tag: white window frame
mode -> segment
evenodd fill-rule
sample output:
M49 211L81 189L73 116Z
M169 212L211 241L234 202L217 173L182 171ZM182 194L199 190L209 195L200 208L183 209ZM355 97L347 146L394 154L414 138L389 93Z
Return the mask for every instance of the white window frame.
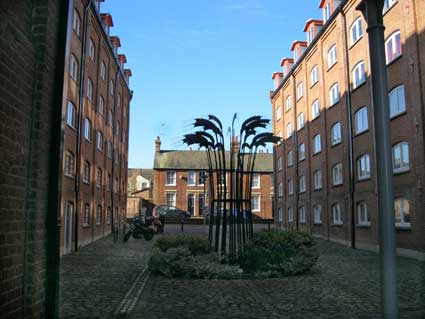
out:
M97 188L101 188L102 186L103 173L101 168L98 168L96 172L96 186Z
M306 177L307 176L304 175L300 176L299 181L299 192L302 193L306 192Z
M89 42L89 48L88 52L90 60L93 61L94 61L95 51L95 46L93 41L90 37Z
M91 102L93 99L93 83L90 78L88 78L87 85L87 97Z
M293 165L293 152L292 150L288 152L287 155L287 166L290 167Z
M350 28L350 45L352 46L356 43L363 37L363 33L362 18L359 16L352 24Z
M283 160L281 156L279 156L277 161L277 165L278 171L281 171L283 168Z
M297 86L297 100L298 100L303 97L303 82L300 82Z
M410 202L407 198L401 197L394 199L395 224L398 227L403 227L410 228L411 226L411 221L410 223L411 215L411 207ZM399 213L397 210L400 209ZM406 218L407 216L408 214L408 218Z
M311 86L312 86L318 82L318 65L315 65L312 69L310 73Z
M332 185L335 186L342 185L343 183L343 167L342 163L337 163L332 166Z
M360 86L364 83L366 82L366 74L365 65L364 61L359 61L354 67L352 70L352 77L353 85L352 83L353 89L355 89Z
M405 86L404 85L400 85L394 88L389 92L390 118L393 118L397 116L406 112Z
M362 133L368 131L369 127L368 126L368 107L364 106L360 108L354 113L355 122L354 120L355 128L355 135L361 134Z
M330 106L333 106L339 102L340 100L339 84L337 83L335 83L330 87L329 92L329 96Z
M313 34L314 30L313 32L313 27L310 27L307 32L307 41L309 45L313 40L314 38Z
M65 156L64 170L64 174L69 177L74 177L75 165L75 157L73 153L69 151L66 151Z
M257 173L254 173L252 176L252 188L258 189L261 188L261 175Z
M333 44L328 51L327 56L327 64L329 70L333 65L337 63L337 51L336 44Z
M306 156L306 147L304 143L301 143L298 148L298 160L300 161L305 160Z
M102 221L102 207L101 205L97 205L96 210L96 215L95 219L96 221L96 225L101 225Z
M75 122L76 109L74 105L71 101L68 101L67 108L67 125L75 129Z
M316 134L313 138L313 155L321 153L322 150L321 145L321 138L320 134Z
M100 129L97 133L97 149L102 152L103 150L103 134L101 130Z
M196 186L196 172L194 171L188 171L187 174L187 185L190 186Z
M176 192L166 192L166 205L176 207ZM169 196L172 196L172 199L170 200Z
M278 209L278 220L279 222L283 222L284 221L283 216L284 218L283 209L284 208L280 207Z
M110 159L112 159L112 145L110 141L107 141L107 157Z
M356 204L357 211L357 224L361 226L370 226L371 222L370 223L370 218L368 212L368 207L366 202L365 201L361 201Z
M331 128L331 145L333 146L341 143L342 141L342 127L340 122L336 122Z
M292 179L289 179L288 182L288 195L293 195L294 193L294 184Z
M315 99L311 105L312 117L312 121L320 116L320 104L318 99Z
M100 72L100 76L102 80L105 80L106 76L106 67L104 61L102 61L101 64Z
M104 99L102 95L99 96L98 107L98 111L101 116L104 116Z
M177 176L176 171L168 171L166 172L166 176L165 185L168 186L176 186L176 179L177 181L176 174Z
M293 134L293 126L291 122L289 122L286 127L286 132L287 138L290 138Z
M318 225L322 224L321 217L322 206L319 204L315 205L313 207L314 225Z
M330 17L331 13L330 2L330 0L326 3L326 4L323 9L323 18L324 22L328 21Z
M319 190L323 188L322 177L322 171L319 169L314 171L313 176L314 190Z
M285 108L286 112L290 110L292 106L291 103L291 97L290 95L286 97L285 106Z
M82 179L83 183L89 184L90 182L90 163L88 161L84 161L83 164L83 170Z
M397 3L397 0L384 0L384 4L383 13L384 14Z
M82 222L83 226L89 226L90 224L90 205L85 203L83 213L83 218Z
M78 81L78 63L77 59L74 54L71 54L70 57L70 69L69 74L70 72L70 77L76 81Z
M367 154L362 154L357 160L357 177L359 181L369 179L371 176L371 171L370 156Z
M87 141L91 142L92 136L92 124L89 118L86 117L84 120L84 137Z
M339 203L336 203L331 206L332 214L332 223L335 225L342 225L343 223L342 217L341 206Z
M304 128L305 124L305 117L303 112L300 112L297 117L297 129L300 130L303 128Z
M275 115L276 117L276 121L279 121L282 117L282 108L280 104L276 109Z
M283 197L283 184L281 181L278 186L278 195L279 197Z
M390 35L385 42L385 51L386 63L387 65L391 63L401 56L403 53L403 47L402 49L400 30L397 30ZM390 56L390 54L389 49L393 50L392 51Z
M306 222L306 210L305 206L301 206L300 208L299 206L299 221L301 224L305 224Z
M111 79L110 78L109 85L109 92L112 97L114 94L114 81Z
M81 25L81 20L79 15L76 9L74 9L73 12L73 29L79 38L80 35Z
M253 212L261 212L261 196L259 195L252 195L251 200L252 213Z
M294 220L294 216L293 212L292 207L288 207L287 212L288 210L288 222L293 222Z
M402 141L397 143L392 146L392 157L393 173L399 173L408 172L410 169L410 160L409 147L409 143L405 141ZM399 154L400 159L396 159L396 156ZM400 165L396 163L399 161Z

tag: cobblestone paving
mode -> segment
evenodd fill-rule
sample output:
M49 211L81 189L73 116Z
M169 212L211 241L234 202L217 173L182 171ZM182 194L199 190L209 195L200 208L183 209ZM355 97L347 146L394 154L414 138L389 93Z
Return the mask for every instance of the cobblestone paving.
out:
M84 247L78 252L63 256L61 260L60 286L61 318L110 318L131 286L134 280L147 263L149 253L153 244L144 240L135 240L131 238L127 243L120 241L114 244L111 236Z
M173 279L151 276L139 301L130 317L134 319L224 318L365 318L379 318L379 303L380 303L378 258L376 254L347 248L337 244L320 241L319 246L321 253L317 267L310 273L304 276L290 277L284 279L219 281ZM62 318L113 318L113 313L140 271L146 264L153 243L142 240L136 241L132 239L127 243L113 243L112 238L108 237L92 244L75 253L62 257L61 276L61 304ZM398 258L398 264L400 311L400 318L425 318L425 264L413 260ZM207 235L207 226L184 225L184 234ZM180 233L180 225L166 225L165 236ZM267 228L266 224L257 228Z
M192 318L331 318L380 318L379 261L377 254L352 249L328 242L319 241L320 256L319 261L313 272L304 276L288 277L284 279L252 280L236 280L232 281L216 280L211 281L205 280L168 279L160 277L151 277L145 289L140 302L133 312L132 319ZM425 264L410 259L398 258L398 281L400 305L400 318L425 318ZM200 229L193 227L193 232L202 233ZM184 232L190 232L189 228Z

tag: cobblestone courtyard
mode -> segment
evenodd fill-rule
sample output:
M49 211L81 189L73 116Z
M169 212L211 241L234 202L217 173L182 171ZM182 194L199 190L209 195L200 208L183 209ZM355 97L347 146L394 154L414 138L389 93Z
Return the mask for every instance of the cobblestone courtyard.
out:
M376 254L352 249L336 244L319 240L320 257L318 264L312 272L306 275L281 279L222 281L168 279L151 275L147 282L140 299L131 314L131 318L277 318L379 318L379 260ZM127 243L115 243L110 237L85 247L80 252L62 257L61 280L61 309L63 318L114 318L113 314L135 279L146 264L153 242L131 240ZM398 258L398 272L400 311L400 318L425 318L425 264L414 260ZM185 233L198 234L206 234L207 226L185 226ZM180 226L167 224L166 235L180 233Z

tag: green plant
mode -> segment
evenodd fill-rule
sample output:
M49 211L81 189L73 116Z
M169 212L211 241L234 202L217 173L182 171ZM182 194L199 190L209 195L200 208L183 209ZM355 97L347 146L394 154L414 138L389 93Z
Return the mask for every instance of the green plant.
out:
M165 251L158 251L152 254L148 264L149 268L153 273L162 275L170 278L174 277L200 279L237 279L241 277L242 271L240 267L232 265L222 264L220 256L216 254L205 254L196 256L191 254L190 250L185 247L178 247L176 248L170 248Z
M261 278L301 274L311 269L317 261L318 255L314 240L311 235L302 232L273 229L259 232L254 235L251 241L244 246L244 249L239 259L240 266L248 273L255 273L256 276Z
M208 254L208 240L201 237L181 236L163 237L157 240L155 244L162 252L166 252L168 249L178 247L184 247L188 249L192 255Z

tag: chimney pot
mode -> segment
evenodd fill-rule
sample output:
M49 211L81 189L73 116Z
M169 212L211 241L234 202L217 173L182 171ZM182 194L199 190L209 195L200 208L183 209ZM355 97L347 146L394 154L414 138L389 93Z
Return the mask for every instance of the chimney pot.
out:
M158 135L155 141L156 148L156 152L160 152L161 150L161 141L159 136Z

